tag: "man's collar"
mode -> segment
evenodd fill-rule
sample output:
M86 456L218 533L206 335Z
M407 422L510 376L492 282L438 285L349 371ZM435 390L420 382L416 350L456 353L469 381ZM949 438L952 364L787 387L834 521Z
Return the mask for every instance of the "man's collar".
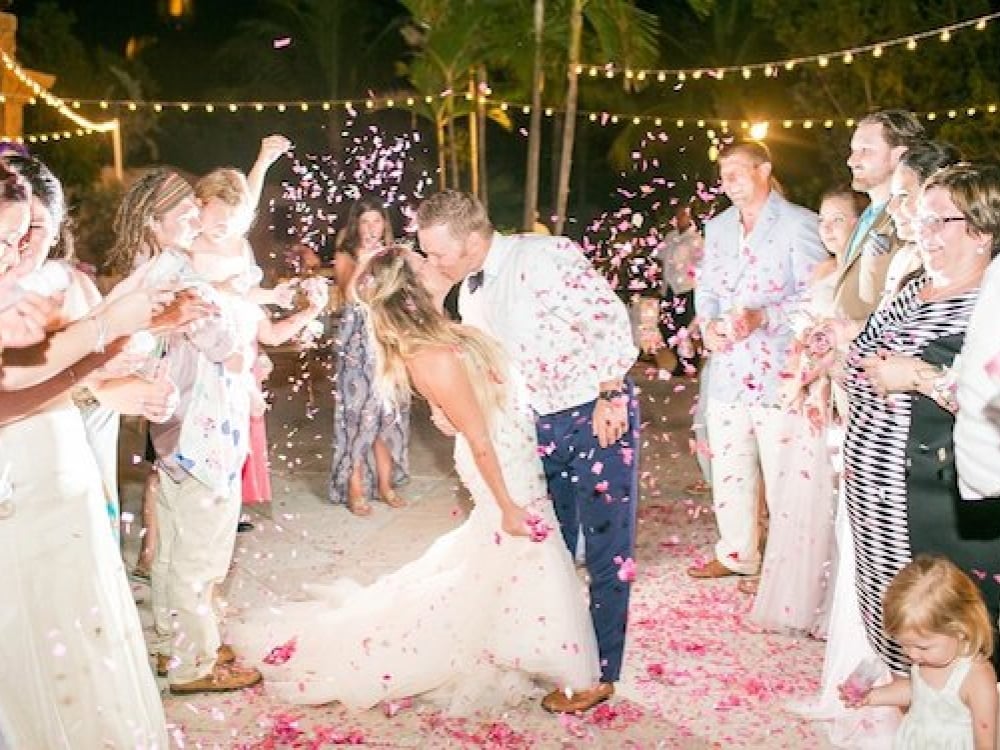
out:
M500 268L504 255L512 243L512 237L504 235L498 232L494 231L484 260L482 265L478 270L482 270L486 276L495 276Z
M779 194L774 189L770 189L766 198L760 205L756 211L753 229L748 234L752 234L763 220L772 214L777 210L777 205L781 198ZM737 208L737 223L746 231L743 219L743 212Z

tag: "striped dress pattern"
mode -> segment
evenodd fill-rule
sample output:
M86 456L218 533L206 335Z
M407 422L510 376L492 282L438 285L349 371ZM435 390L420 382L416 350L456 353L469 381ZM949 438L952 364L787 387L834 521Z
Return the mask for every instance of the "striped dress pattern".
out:
M912 439L914 392L896 392L884 397L877 394L858 363L863 358L883 352L920 357L933 342L965 333L978 293L978 288L947 299L928 302L921 300L919 290L927 283L926 276L909 283L887 307L872 314L851 348L847 363L845 385L851 403L844 451L846 500L856 555L856 585L861 613L871 645L893 671L905 673L910 664L898 646L883 630L882 599L889 582L914 556L911 533L912 513L939 498L908 497L908 441Z

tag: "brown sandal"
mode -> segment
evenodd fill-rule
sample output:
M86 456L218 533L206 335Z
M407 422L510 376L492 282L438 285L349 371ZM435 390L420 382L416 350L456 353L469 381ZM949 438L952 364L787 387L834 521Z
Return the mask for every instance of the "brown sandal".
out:
M407 507L407 502L394 491L391 491L381 496L380 500L390 507L395 509L399 509Z
M348 497L346 503L347 509L353 514L360 517L366 517L371 515L372 509L365 499L360 497Z

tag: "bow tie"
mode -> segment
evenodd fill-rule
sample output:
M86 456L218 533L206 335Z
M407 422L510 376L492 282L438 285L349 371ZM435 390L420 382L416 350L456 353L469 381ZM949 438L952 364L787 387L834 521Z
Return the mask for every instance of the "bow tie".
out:
M484 279L484 274L483 270L480 270L467 277L468 288L470 293L474 293L483 285Z

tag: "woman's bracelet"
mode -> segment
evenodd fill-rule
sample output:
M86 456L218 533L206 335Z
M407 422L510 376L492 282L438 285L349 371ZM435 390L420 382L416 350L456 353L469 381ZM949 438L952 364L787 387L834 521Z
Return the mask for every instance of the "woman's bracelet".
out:
M939 376L932 381L932 397L936 401L944 408L953 413L957 413L959 406L957 400L957 377L951 368L941 366L939 369Z
M957 377L951 369L945 366L924 365L918 367L913 382L913 389L926 395L937 403L943 408L951 412L957 412L958 408L956 395L957 383Z

